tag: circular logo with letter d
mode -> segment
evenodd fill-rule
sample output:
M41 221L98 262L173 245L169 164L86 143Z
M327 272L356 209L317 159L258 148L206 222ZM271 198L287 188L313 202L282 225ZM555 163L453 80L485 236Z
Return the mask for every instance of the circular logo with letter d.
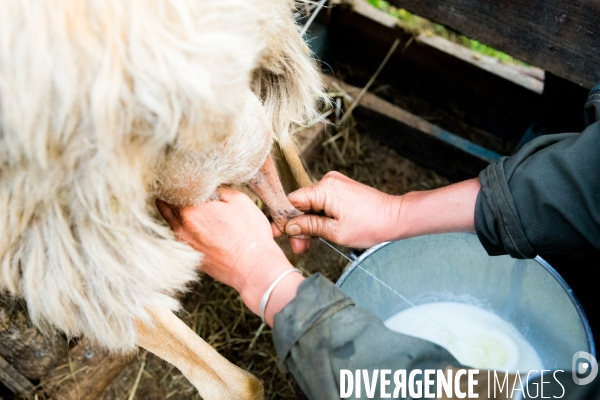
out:
M586 385L590 383L594 380L597 375L598 371L598 366L597 361L594 356L584 351L581 351L574 354L572 361L572 376L575 384L580 385Z

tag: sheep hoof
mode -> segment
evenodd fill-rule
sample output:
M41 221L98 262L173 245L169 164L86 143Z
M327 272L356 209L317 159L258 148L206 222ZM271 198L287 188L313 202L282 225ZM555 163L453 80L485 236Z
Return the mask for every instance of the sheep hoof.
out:
M243 388L241 392L236 394L235 397L236 399L245 400L264 400L264 388L262 382L252 374L247 373L246 380L242 386Z

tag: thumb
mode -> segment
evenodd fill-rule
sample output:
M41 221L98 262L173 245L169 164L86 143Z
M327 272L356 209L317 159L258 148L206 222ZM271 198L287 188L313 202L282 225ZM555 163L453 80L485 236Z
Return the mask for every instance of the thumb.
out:
M228 186L223 185L218 187L216 192L218 196L218 200L224 202L230 202L234 201L237 197L239 195L243 195L240 192Z
M180 225L179 217L167 203L159 199L156 199L155 203L158 210L161 215L170 226L173 230Z
M322 237L330 240L334 240L335 225L336 221L330 217L308 214L304 214L293 219L287 222L285 229L286 234L290 236L295 236L304 235L314 237Z

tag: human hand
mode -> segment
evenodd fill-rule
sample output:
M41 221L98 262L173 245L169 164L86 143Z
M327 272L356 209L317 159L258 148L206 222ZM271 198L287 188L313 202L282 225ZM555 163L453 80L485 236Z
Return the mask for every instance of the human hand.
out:
M159 200L156 203L158 210L173 230L178 240L182 241L204 254L201 270L214 278L236 289L241 295L244 302L253 312L258 314L260 299L271 283L283 272L292 267L281 250L274 241L269 223L266 217L246 195L229 188L220 188L218 192L222 201L213 201L180 209L176 209ZM267 310L267 321L271 320L275 310L271 303L276 304L278 300L270 300ZM302 279L298 273L286 276L285 282L295 282ZM282 280L281 287L285 286ZM274 291L272 298L276 297Z
M291 220L286 224L285 231L290 236L305 235L322 237L333 242L350 247L367 248L394 237L400 223L400 210L403 198L396 196L391 196L355 181L337 172L330 172L324 176L320 182L312 186L300 189L292 193L288 197L293 206L302 211L324 212L325 216L310 214L305 214ZM291 246L294 252L298 253L308 250L305 248ZM272 227L275 235L281 234L276 228Z

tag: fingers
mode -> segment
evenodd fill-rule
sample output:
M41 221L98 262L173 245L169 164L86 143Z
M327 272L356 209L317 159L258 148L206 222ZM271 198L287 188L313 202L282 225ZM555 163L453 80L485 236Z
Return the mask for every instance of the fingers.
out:
M221 201L226 202L230 202L235 200L238 199L238 196L242 196L247 197L246 195L238 191L227 186L219 186L216 191L219 196Z
M297 236L304 235L312 237L321 237L335 241L334 235L335 229L335 220L331 218L315 215L304 214L289 221L285 227L285 232L290 236Z
M293 192L288 195L288 199L294 207L302 211L307 211L311 210L316 211L323 211L325 207L325 192L320 184L317 184L309 187L302 188Z
M316 212L327 211L328 199L331 206L333 199L337 198L335 194L344 188L351 184L356 184L356 182L337 172L333 171L326 174L319 183L309 187L302 188L289 194L288 197L293 206L302 211L307 211L311 210Z
M311 244L310 240L301 239L290 237L289 239L289 243L292 250L295 254L299 254L307 252L310 248Z
M179 228L180 222L179 215L165 202L159 199L156 199L155 204L160 214L171 227L174 231L178 226Z
M258 208L255 202L246 194L240 191L227 186L218 186L216 193L220 196L219 202L212 202L204 203L208 206L213 207L225 208L229 206L226 204L232 204L238 207L252 207L253 210Z
M276 226L274 222L271 221L270 223L274 239L275 238L277 238L283 235L283 232Z

